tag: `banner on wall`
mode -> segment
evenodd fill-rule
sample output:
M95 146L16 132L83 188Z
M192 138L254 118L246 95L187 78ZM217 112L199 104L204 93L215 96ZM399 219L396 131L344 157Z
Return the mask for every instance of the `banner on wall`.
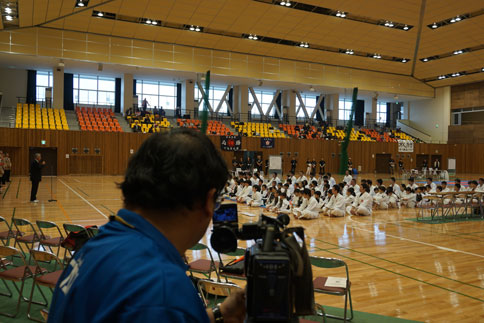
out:
M274 148L274 144L275 142L274 138L264 137L265 138L261 138L261 148L269 149Z
M241 137L239 136L221 136L221 149L227 151L237 151L241 149Z
M398 140L398 152L414 152L414 142L411 140Z

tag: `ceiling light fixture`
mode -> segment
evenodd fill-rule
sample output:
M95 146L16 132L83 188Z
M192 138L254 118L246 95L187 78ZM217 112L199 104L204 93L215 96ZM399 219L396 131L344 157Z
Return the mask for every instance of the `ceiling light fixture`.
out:
M201 30L199 26L196 26L195 29L196 32L200 32Z
M13 17L9 15L8 15L5 17L7 21L12 21L13 19Z
M76 5L78 7L84 7L85 5L83 1L78 1Z
M460 76L460 73L454 73L453 72L452 77L456 77Z
M438 77L439 80L444 79L447 77L444 75L442 75Z
M12 9L8 7L7 8L6 6L5 11L7 14L11 14L12 13Z
M339 17L344 18L346 17L346 13L341 11L337 11L336 16Z
M381 55L379 54L375 54L374 53L373 58L377 59L381 59Z
M350 49L348 49L344 52L349 55L353 55L354 53L354 51Z
M386 21L384 25L385 26L390 28L394 27L394 24L390 21Z
M454 55L458 55L463 53L463 50L457 50L453 52Z
M247 37L252 40L257 40L258 39L257 35L253 35L251 34Z
M429 59L428 58L424 58L422 61L424 62L428 62Z
M152 23L152 25L156 25L159 23L155 20L153 20Z
M432 26L433 30L434 29L438 28L438 26L435 22Z
M281 1L280 4L282 6L287 6L287 7L291 6L291 2L289 1Z
M189 28L190 31L195 31L195 28L192 24Z
M403 28L403 30L407 31L408 29L409 31L409 28L406 24Z
M484 67L480 70L483 72L484 72Z
M146 24L151 24L151 20L149 19L147 19L146 22Z
M456 21L455 17L454 19L453 17L450 21L451 23L455 23Z
M406 63L407 62L407 58L406 60L405 58L401 60L402 63Z
M456 22L461 21L461 17L457 16L455 19Z
M98 17L102 17L105 15L101 12L98 12L97 15Z
M306 48L310 47L308 46L310 45L306 42L302 42L298 45L301 47Z

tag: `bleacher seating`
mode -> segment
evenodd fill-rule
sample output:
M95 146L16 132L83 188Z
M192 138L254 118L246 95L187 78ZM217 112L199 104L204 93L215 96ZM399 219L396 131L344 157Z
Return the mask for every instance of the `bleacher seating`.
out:
M96 108L76 107L76 114L78 118L79 123L81 131L97 131L118 132L122 132L122 130L117 119L115 118L112 110L104 108Z
M165 118L163 118L157 115L148 114L143 117L139 116L128 116L127 119L128 123L133 131L138 132L146 133L155 132L160 132L164 130L172 127L171 123Z
M41 108L39 104L25 104L17 103L15 128L32 129L57 130L69 130L67 121L64 109Z
M227 126L220 121L212 120L208 120L207 123L207 133L213 135L233 135L233 134ZM179 127L183 127L195 129L200 129L201 127L201 120L193 119L177 119L177 124Z
M278 126L291 137L302 139L315 139L338 140L343 140L346 136L345 130L341 127L336 127L330 126L325 128L321 127L311 126L305 130L303 125L293 125L281 124ZM364 128L358 129L353 128L350 137L350 141L384 142L397 142L397 140L412 140L418 142L418 140L401 131L393 130L390 132L384 132L386 131L379 132L373 129L368 129Z
M271 123L242 122L231 122L231 126L234 127L237 132L243 136L252 137L260 137L281 138L286 138L286 135L278 129L273 127Z

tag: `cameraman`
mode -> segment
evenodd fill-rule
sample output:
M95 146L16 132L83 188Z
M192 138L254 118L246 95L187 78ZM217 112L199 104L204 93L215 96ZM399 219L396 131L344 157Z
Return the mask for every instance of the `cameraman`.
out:
M180 128L167 133L155 134L147 138L129 162L124 181L120 185L124 199L124 207L101 228L99 234L93 238L77 252L60 278L54 293L48 322L220 322L222 317L225 322L242 322L245 317L245 293L241 291L234 293L216 308L206 310L191 281L186 274L187 267L182 258L187 249L193 246L204 236L218 202L218 197L227 181L228 173L225 162L208 137L192 130Z

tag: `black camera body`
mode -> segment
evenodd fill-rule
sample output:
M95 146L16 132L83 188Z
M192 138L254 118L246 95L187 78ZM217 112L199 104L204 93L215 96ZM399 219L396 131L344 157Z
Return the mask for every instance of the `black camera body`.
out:
M237 250L237 240L255 240L255 244L246 250L244 261L244 269L247 280L247 322L298 322L298 316L314 314L314 297L311 266L304 242L304 228L286 228L290 218L285 214L281 214L276 218L262 215L257 223L247 223L238 228L237 210L237 204L221 204L223 208L215 213L211 240L212 249L220 253L229 253ZM295 236L299 236L299 243Z

